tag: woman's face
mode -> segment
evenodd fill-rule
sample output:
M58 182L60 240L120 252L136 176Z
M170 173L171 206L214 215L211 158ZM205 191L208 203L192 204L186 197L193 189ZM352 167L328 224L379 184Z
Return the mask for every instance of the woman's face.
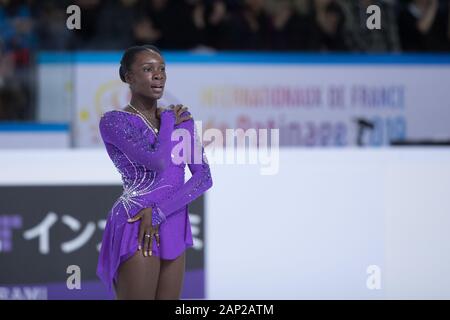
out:
M166 80L165 63L162 57L156 52L149 50L145 50L136 54L134 61L130 68L130 71L126 74L126 79L130 86L132 93L147 97L149 98L158 99L162 97Z

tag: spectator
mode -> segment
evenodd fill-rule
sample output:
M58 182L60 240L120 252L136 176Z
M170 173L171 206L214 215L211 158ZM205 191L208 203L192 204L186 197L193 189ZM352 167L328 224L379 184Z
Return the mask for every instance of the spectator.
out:
M108 1L103 4L96 20L95 33L92 43L88 46L93 49L110 50L118 50L133 45L133 27L137 18L139 13L137 9L138 0L120 0L116 1Z
M226 49L226 40L227 24L229 23L230 13L226 3L222 0L214 0L212 1L208 1L205 7L205 44L209 47L216 49Z
M33 112L31 107L32 101L34 79L32 71L32 54L36 48L37 37L35 31L35 27L34 18L32 14L34 7L31 1L28 3L22 0L1 0L0 15L0 75L1 81L0 88L2 116L6 116L11 119L21 119L32 118Z
M264 9L264 0L244 0L241 10L235 13L229 22L227 30L227 42L228 49L251 50L270 50L270 45L269 38L271 26L271 19Z
M450 50L449 39L450 39L449 20L449 10L448 6L440 5L438 0L410 0L401 10L399 16L399 24L401 43L404 51L446 51Z
M156 29L153 22L149 17L145 15L140 15L133 24L133 43L136 45L154 44L161 48L161 44L159 42L162 38L162 34L160 30Z
M13 53L15 65L19 68L28 66L30 63L30 51L34 49L36 44L36 36L34 30L33 18L31 15L31 9L24 1L16 0L2 0L2 5L0 8L0 37L3 43L3 47L6 52L11 52Z
M308 20L308 33L307 46L308 50L324 52L333 51L340 51L349 50L348 40L344 31L345 17L341 6L334 0L313 0Z
M5 86L0 86L0 120L22 120L26 118L29 112L28 108L29 100L23 93L24 89L21 84L17 83L9 84Z
M6 85L7 80L13 77L14 73L15 66L14 57L12 52L6 52L6 50L4 50L4 45L1 41L1 38L0 41L0 88Z
M271 49L284 51L285 50L307 50L307 41L308 27L306 23L308 21L307 16L298 12L294 6L293 2L289 0L282 0L271 3L270 12L272 12L272 23L273 27L271 35Z
M79 30L72 31L72 35L70 43L70 49L90 49L95 48L94 38L97 32L98 25L97 20L99 17L101 10L101 4L100 0L76 0L74 4L78 5L80 7L82 14L81 29Z
M164 49L179 50L193 49L204 41L204 23L201 16L203 11L203 5L201 1L193 0L178 0L174 1L164 0L149 0L144 10L146 11L149 21L151 32L155 39L152 43Z
M60 4L60 2L50 1L42 1L36 18L37 25L38 47L41 50L65 50L69 48L72 35L72 33L77 31L71 31L64 27L66 24L67 15L66 14L66 6Z

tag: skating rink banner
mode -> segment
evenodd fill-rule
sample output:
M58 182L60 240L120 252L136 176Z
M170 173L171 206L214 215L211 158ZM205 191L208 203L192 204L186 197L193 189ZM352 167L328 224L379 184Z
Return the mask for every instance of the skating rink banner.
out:
M428 139L441 140L450 138L450 89L450 55L323 55L287 54L198 54L165 53L168 78L164 95L159 102L163 106L180 103L189 106L197 120L201 120L203 129L217 128L223 131L227 128L280 128L280 146L319 147L342 147L358 145L371 146L387 146L393 141L409 139ZM104 111L124 107L129 100L129 89L118 77L120 53L78 53L71 55L40 54L39 78L50 80L42 81L39 90L41 120L55 119L54 109L59 109L59 120L64 120L65 115L71 115L72 122L73 144L80 147L92 147L101 145L98 129L99 118ZM55 88L60 88L61 95L55 98ZM64 70L59 77L53 77L59 69Z

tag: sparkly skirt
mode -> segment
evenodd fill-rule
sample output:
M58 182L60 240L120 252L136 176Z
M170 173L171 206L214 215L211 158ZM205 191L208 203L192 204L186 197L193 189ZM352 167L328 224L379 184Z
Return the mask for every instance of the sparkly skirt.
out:
M114 282L117 281L118 270L121 263L132 257L138 250L138 237L141 220L131 223L127 222L128 217L124 206L120 204L114 206L109 213L102 239L97 268L97 275L106 286L108 291L111 295L115 295L114 288ZM189 247L193 246L193 240L191 230L191 226L188 213L188 206L185 206L172 214L165 222L161 224L159 229L160 237L160 246L158 247L155 239L153 239L152 248L152 255L169 260L177 258L180 255Z

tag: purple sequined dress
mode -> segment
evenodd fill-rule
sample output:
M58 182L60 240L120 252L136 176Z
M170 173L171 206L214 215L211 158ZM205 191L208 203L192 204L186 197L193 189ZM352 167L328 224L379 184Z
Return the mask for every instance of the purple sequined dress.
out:
M97 275L107 287L110 293L114 294L114 283L117 279L118 266L138 250L138 233L141 220L131 223L126 220L135 216L141 209L153 207L152 225L159 223L160 243L159 248L154 237L152 254L163 259L175 259L187 248L193 246L193 243L187 205L212 186L210 170L203 148L197 137L193 118L176 125L174 111L168 110L161 112L161 121L159 133L155 132L139 114L121 110L111 110L102 115L99 125L100 133L109 156L122 177L123 185L123 193L113 205L108 215L101 246L97 269ZM185 171L186 163L193 176L185 183ZM172 138L172 132L179 134ZM184 155L183 161L178 160Z

